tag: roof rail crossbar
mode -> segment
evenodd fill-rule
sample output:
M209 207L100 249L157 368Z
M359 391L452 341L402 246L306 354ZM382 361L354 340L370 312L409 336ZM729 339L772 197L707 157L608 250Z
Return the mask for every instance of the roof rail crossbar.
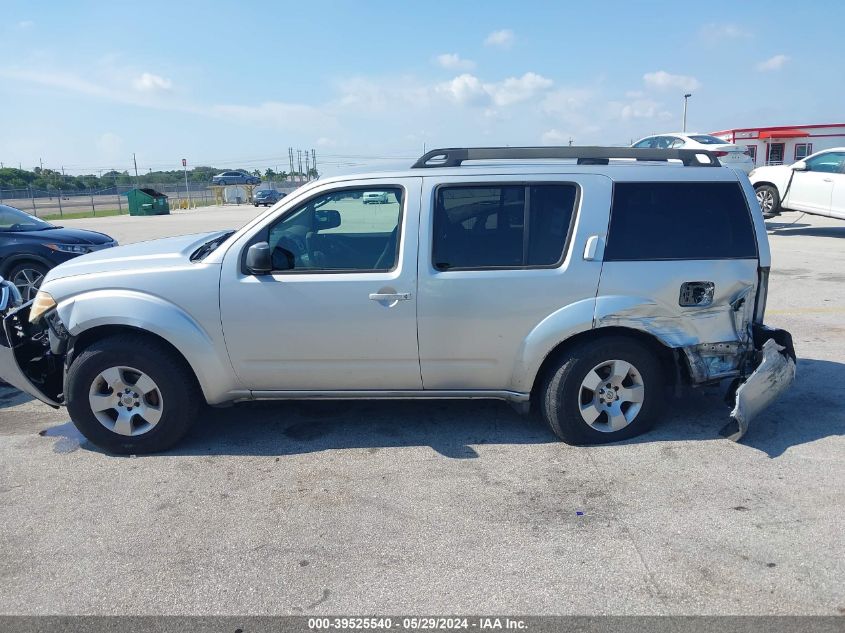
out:
M444 148L428 151L413 164L412 168L456 167L469 160L567 159L575 159L580 164L608 164L610 159L632 159L640 161L659 161L678 160L685 166L720 167L719 159L711 152L706 150L674 149L645 149L625 147L578 146L545 146L543 147L486 147L464 148Z

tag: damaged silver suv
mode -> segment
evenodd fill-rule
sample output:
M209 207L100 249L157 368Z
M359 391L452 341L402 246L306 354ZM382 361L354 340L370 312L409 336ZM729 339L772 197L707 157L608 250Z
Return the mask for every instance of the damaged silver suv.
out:
M239 230L137 243L79 257L50 271L34 301L22 304L11 283L0 286L3 323L0 345L0 377L53 407L65 406L78 429L96 445L118 454L165 450L181 439L205 406L255 399L443 398L498 398L539 413L562 440L578 444L618 441L646 431L658 416L664 396L683 393L686 387L724 382L734 407L725 434L738 440L751 419L793 382L796 358L789 333L763 326L771 255L762 216L751 185L707 151L550 147L438 149L426 154L407 171L321 180L300 189ZM364 204L374 191L384 198L379 205Z

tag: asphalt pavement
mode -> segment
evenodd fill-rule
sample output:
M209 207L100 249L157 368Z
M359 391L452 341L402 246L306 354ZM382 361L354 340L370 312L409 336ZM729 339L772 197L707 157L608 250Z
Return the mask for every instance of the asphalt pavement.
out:
M65 415L6 388L0 395L0 614L397 614L401 613L630 614L845 614L845 293L845 223L788 213L769 225L774 261L767 322L791 330L800 359L795 387L760 417L740 444L718 437L729 411L714 391L698 391L670 404L664 420L650 434L616 445L575 449L559 442L537 421L517 415L505 403L477 401L251 403L207 411L185 442L166 454L134 457L108 456L83 440ZM260 211L252 206L183 212L160 218L113 217L64 223L108 232L123 243L167 235L240 226Z

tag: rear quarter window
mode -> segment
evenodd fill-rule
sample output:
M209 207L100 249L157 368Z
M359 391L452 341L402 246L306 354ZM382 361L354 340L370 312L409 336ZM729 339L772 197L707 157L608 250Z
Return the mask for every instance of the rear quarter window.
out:
M751 215L743 192L738 183L615 183L607 247L604 259L610 261L738 259L757 257L757 246Z

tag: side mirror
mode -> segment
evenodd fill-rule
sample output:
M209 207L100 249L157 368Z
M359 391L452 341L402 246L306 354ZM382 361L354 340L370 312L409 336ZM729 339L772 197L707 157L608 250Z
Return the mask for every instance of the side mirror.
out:
M341 225L341 217L339 211L335 210L317 210L314 217L315 223L315 230L326 230L335 228Z
M805 161L801 160L793 164L791 167L793 171L808 171L808 167Z
M271 254L268 242L258 242L250 246L247 251L245 265L250 274L257 275L262 275L269 274L272 270Z

